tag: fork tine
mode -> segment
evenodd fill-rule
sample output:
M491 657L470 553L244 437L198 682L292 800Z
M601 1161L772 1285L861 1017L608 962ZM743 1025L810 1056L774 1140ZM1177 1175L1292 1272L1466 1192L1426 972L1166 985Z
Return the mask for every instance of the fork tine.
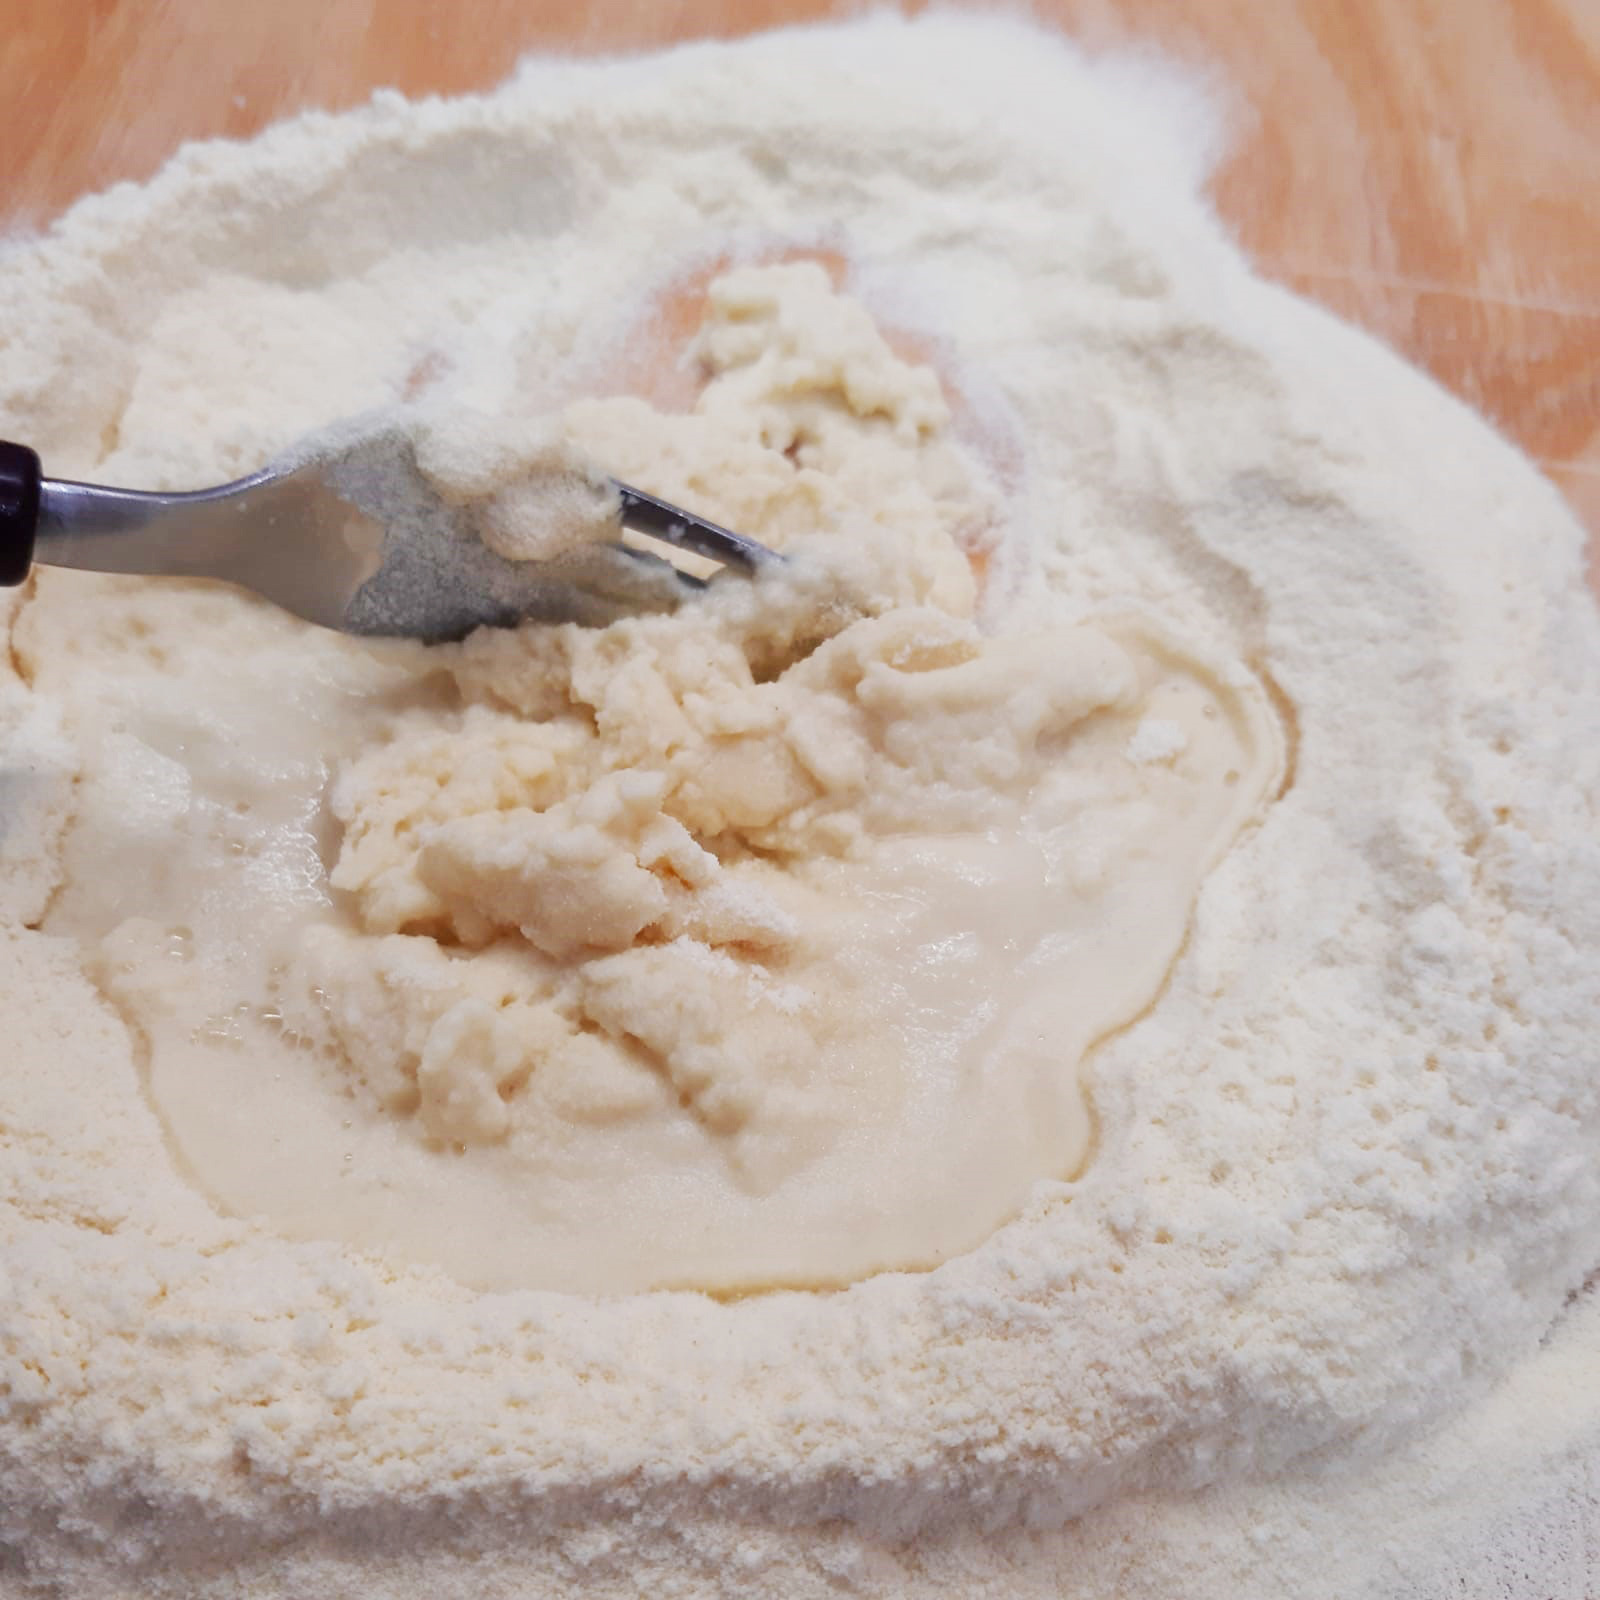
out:
M762 544L631 486L613 481L621 501L623 522L667 543L726 565L736 566L747 571L757 570L762 563L781 562L784 558Z

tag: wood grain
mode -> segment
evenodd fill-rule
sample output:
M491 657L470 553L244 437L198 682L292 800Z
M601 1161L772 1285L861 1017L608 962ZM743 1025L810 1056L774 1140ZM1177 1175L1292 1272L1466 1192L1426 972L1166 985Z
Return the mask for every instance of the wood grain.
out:
M1205 69L1233 98L1237 149L1217 180L1217 202L1263 270L1370 329L1432 372L1536 457L1600 535L1600 5L1588 0L1095 0L1037 0L1035 11L1091 44L1154 44ZM848 0L593 0L578 13L569 0L104 0L0 0L0 221L40 226L77 196L121 178L147 176L184 138L246 134L295 109L352 105L381 85L414 93L455 92L495 83L526 49L617 50L849 13ZM1600 588L1600 539L1592 568Z

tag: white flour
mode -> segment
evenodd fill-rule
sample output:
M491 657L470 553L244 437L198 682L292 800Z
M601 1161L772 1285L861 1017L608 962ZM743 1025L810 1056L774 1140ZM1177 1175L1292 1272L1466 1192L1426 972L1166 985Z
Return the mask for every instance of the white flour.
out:
M1551 488L1468 413L1372 343L1249 276L1197 197L1210 142L1178 85L1076 57L1026 28L938 19L785 35L634 64L534 64L493 97L301 119L250 145L190 148L147 188L113 191L1 256L0 432L36 443L52 473L176 487L246 472L313 426L393 400L439 350L474 349L485 411L591 393L655 315L646 298L694 260L808 243L844 252L861 299L932 346L1002 484L1008 558L991 577L985 623L997 635L1113 611L1140 610L1271 678L1297 737L1289 789L1209 877L1166 992L1092 1059L1098 1152L1078 1181L1038 1183L1022 1217L936 1271L721 1304L697 1295L474 1294L439 1272L221 1217L179 1174L139 1082L138 1044L87 979L74 941L39 933L105 748L49 676L108 586L47 573L14 630L13 675L0 681L0 911L9 1043L0 1114L0 1592L88 1595L983 1594L1148 1595L1502 1593L1580 1592L1592 1548L1596 1313L1562 1306L1596 1264L1600 890L1600 624L1580 582L1581 536ZM149 748L121 821L141 849L186 805L182 767ZM276 620L218 593L206 627L236 640L206 665L246 681ZM1153 772L1183 754L1162 719L1123 738ZM349 683L393 669L349 646ZM1497 1528L1495 1484L1529 1491Z

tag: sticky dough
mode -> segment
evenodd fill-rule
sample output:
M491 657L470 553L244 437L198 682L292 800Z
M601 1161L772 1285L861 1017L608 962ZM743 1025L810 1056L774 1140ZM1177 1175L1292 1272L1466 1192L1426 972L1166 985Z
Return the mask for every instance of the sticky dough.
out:
M573 452L762 538L790 559L759 583L729 576L675 611L611 624L479 632L458 648L374 655L257 610L246 665L215 677L196 670L198 652L238 649L234 600L181 588L98 585L93 629L42 609L23 634L49 684L82 709L114 678L126 731L108 736L87 783L171 795L175 810L132 918L117 832L80 825L56 925L99 940L107 990L147 1043L150 1092L187 1170L217 1203L298 1236L341 1239L439 1265L470 1284L621 1291L675 1283L724 1290L842 1282L890 1267L925 1267L974 1244L1020 1208L1033 1181L1079 1173L1093 1146L1085 1062L1094 1043L1149 1005L1181 944L1199 882L1280 781L1284 741L1262 686L1242 667L1184 646L1151 619L1119 614L993 635L976 624L972 557L993 546L997 489L979 453L957 441L935 372L895 356L867 314L811 262L734 270L714 281L695 350L710 378L691 413L666 414L635 398L587 399L524 434L539 448L484 447L474 468L448 381L417 424L424 464L495 507L505 543L534 551L548 504L533 489Z

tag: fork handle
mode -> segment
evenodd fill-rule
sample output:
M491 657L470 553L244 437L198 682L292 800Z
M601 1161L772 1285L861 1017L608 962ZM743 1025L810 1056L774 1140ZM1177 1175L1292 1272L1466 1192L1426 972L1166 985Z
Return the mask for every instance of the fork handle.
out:
M42 477L38 455L26 446L0 441L0 588L22 584L35 562L98 572L224 578L260 588L259 578L248 580L236 570L238 549L225 538L228 507L237 515L255 503L241 493L273 478L271 470L210 489L184 492L146 492Z
M0 441L0 587L13 587L23 582L31 569L40 511L42 477L39 456L28 447Z

